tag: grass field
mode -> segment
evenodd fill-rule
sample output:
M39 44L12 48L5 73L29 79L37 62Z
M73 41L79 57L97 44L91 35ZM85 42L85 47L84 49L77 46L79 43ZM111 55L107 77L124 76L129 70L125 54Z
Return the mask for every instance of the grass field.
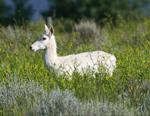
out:
M117 59L117 67L112 77L107 76L106 74L100 73L94 78L88 72L83 76L77 73L74 73L71 80L64 76L59 76L45 66L43 58L44 54L42 50L35 53L29 50L29 46L44 32L44 22L42 21L35 23L31 23L25 26L19 27L0 27L0 115L8 115L12 116L31 115L35 116L39 115L48 116L46 115L77 116L75 115L84 116L94 116L92 115L101 116L138 116L150 116L150 19L144 19L138 22L130 21L126 22L121 20L115 28L112 28L111 24L106 24L106 26L102 28L91 21L83 21L79 24L75 24L71 21L63 20L53 22L58 49L58 55L66 55L70 54L96 50L102 50L114 54Z

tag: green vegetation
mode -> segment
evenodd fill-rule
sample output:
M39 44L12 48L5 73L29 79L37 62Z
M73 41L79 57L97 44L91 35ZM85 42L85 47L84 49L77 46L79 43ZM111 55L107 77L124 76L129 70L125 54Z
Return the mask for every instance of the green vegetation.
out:
M141 8L143 8L150 2L147 0L113 0L113 2L110 2L110 0L71 0L62 0L64 1L57 0L53 0L54 6L53 10L50 6L50 10L43 13L43 16L47 16L46 15L60 18L60 17L72 19L78 21L83 18L93 19L101 23L105 23L106 20L110 20L114 23L116 23L117 19L119 18L118 15L122 17L127 20L128 19L136 19L140 17L138 16L143 14L141 12ZM50 2L52 1L50 0L49 0Z
M43 9L45 8L39 7L39 14L41 14L46 21L47 17L51 16L52 18L56 18L60 19L61 18L70 19L78 22L82 19L85 18L92 19L99 23L104 24L108 21L112 21L115 26L121 16L122 17L126 20L132 19L133 20L138 20L146 14L149 16L149 13L147 7L149 6L150 2L149 0L113 0L113 2L110 2L110 0L62 0L64 1L56 0L44 0L46 1L49 8ZM9 2L6 0L0 0L0 24L5 26L10 25L24 25L28 23L32 18L32 17L37 11L29 1L30 0L9 0ZM41 6L45 7L47 7L43 5L42 0L41 2ZM37 1L34 1L35 6L37 3L38 5ZM8 4L8 3L12 3L13 5Z
M90 38L87 38L87 35L81 34L82 24L84 25L84 30L86 34L86 27L83 23L75 24L74 22L66 20L54 21L53 24L55 30L55 34L58 47L58 55L65 55L87 51L102 50L114 54L117 58L117 67L112 77L103 74L99 74L94 78L88 72L83 76L75 72L71 80L64 76L59 76L45 66L43 58L44 54L42 50L35 53L29 50L29 46L44 32L44 22L42 21L35 23L31 23L25 26L19 27L5 27L1 26L0 29L0 115L42 115L90 115L101 115L105 116L116 115L129 115L133 116L142 115L146 116L150 115L150 59L149 61L150 53L150 19L143 19L142 21L136 22L120 20L115 28L112 28L112 24L108 23L102 29L99 25L95 26L94 22L88 21L91 23L91 27L87 25L87 31L93 28L94 29L92 33L90 33ZM95 37L93 34L97 34Z
M17 0L10 0L10 2L12 2L14 6L14 9L11 5L7 4L5 3L7 3L6 0L0 0L0 24L2 25L6 25L6 26L10 24L13 25L22 25L27 23L31 18L31 17L33 14L35 12L30 4L28 4L28 0L21 0L23 1Z

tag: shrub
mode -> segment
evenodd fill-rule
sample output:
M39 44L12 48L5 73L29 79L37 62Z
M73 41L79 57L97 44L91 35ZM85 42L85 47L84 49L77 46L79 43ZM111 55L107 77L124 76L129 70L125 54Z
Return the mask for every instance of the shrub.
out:
M80 36L83 40L84 42L88 42L92 40L89 39L95 38L99 36L99 29L97 27L96 23L93 21L85 20L81 20L78 25L77 23L75 26L76 31L78 32Z
M95 46L99 48L102 45L107 41L107 37L103 31L104 30L100 30L97 25L93 20L82 20L79 22L80 23L75 25L75 29L77 32L79 36L79 37L78 41L82 43L86 43L84 44L91 43L95 45Z
M0 86L0 108L3 110L3 114L10 115L17 115L21 114L26 115L45 116L49 115L54 116L60 116L58 115L67 116L87 115L91 116L96 115L94 116L103 115L109 116L114 115L129 115L127 116L133 115L133 112L129 110L121 104L115 103L117 104L115 104L108 102L92 102L94 101L82 103L78 100L71 91L66 90L64 91L59 90L61 89L56 89L52 90L50 94L49 94L44 90L42 86L41 86L36 82L30 80L22 81L16 77L14 79L10 80L9 79L7 83L1 83Z
M0 83L0 108L2 108L4 112L4 114L8 114L10 115L14 114L15 115L19 114L19 112L22 112L23 114L28 110L33 108L39 103L40 99L46 96L47 94L44 90L42 86L41 86L37 83L33 81L29 80L28 82L24 81L21 80L16 77L12 78L14 79L8 79L8 81L3 83Z

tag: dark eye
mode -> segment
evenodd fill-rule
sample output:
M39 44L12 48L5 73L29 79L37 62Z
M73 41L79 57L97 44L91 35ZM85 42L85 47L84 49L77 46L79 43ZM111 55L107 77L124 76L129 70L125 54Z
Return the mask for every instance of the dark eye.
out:
M42 40L46 40L45 36L44 38L43 36Z

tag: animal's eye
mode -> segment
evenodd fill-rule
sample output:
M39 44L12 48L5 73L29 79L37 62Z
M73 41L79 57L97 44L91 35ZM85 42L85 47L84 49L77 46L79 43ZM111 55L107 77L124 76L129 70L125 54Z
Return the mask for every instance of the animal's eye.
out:
M46 38L44 37L41 39L46 40Z

